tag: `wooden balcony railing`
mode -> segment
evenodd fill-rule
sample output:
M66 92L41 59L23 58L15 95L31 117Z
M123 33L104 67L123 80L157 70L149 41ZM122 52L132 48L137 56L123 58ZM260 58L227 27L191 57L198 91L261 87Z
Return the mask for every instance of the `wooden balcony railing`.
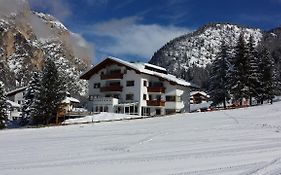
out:
M105 87L101 87L100 90L102 92L121 92L123 88L122 86L107 86Z
M165 88L163 87L149 87L147 88L148 92L162 93L165 93Z
M161 100L147 100L147 106L165 106L165 101Z
M117 79L123 79L123 75L125 74L119 73L112 73L110 74L106 74L108 75L102 74L101 75L101 80Z

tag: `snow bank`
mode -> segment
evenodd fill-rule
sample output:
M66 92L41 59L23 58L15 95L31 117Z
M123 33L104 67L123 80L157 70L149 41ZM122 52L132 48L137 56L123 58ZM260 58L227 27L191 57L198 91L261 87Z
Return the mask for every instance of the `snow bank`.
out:
M211 103L212 102L203 102L199 104L190 104L190 111L192 112L196 111L200 109L208 109L210 107Z
M101 122L112 121L125 120L134 119L147 118L147 116L130 115L122 114L111 113L101 112L103 113L92 115L93 116L88 116L80 118L72 119L65 120L62 124L71 124L88 123L92 123Z

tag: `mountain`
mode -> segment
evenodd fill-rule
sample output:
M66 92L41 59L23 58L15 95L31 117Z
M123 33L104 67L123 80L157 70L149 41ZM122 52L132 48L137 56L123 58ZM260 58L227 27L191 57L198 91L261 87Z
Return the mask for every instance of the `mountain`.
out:
M27 85L30 80L33 71L38 70L42 70L42 65L45 58L54 58L56 63L59 67L65 78L68 91L73 94L80 94L86 91L85 82L79 80L79 74L90 66L90 60L91 56L86 43L80 36L70 31L60 22L54 17L47 14L31 11L28 2L24 0L12 0L8 2L15 4L8 6L6 2L6 8L0 8L0 81L3 81L8 90Z
M279 70L280 78L281 76L281 27L280 27L273 29L265 33L265 34L263 38L263 42L267 48L271 51L272 57L274 58L277 68L275 69Z
M221 42L223 40L232 48L236 45L239 35L243 32L247 41L251 34L254 38L256 47L260 43L264 43L271 51L275 55L275 59L280 67L281 53L281 27L267 32L265 32L260 29L250 28L238 25L223 23L217 23L215 24L208 24L191 33L176 38L166 44L156 52L155 52L150 61L150 63L158 65L167 68L168 72L177 76L193 82L203 88L207 88L209 69L210 71L210 65L218 53Z

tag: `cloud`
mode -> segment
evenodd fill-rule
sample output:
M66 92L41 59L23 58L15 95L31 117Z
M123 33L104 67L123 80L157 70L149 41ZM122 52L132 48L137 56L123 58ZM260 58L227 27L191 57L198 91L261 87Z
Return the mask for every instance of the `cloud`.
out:
M97 37L101 38L96 45L97 45L97 49L102 55L107 54L118 56L135 56L144 58L149 59L153 54L156 51L169 41L179 36L190 32L191 30L187 28L178 27L174 26L164 26L156 24L141 24L141 18L134 16L120 19L113 19L109 21L101 23L95 25L90 27L87 32Z
M48 13L52 14L52 15L61 20L65 20L65 19L70 17L72 14L72 10L71 12L70 5L66 2L68 1L60 0L29 0L30 6L31 4L32 9L38 9L41 11L48 11Z
M19 13L17 12L22 11L28 8L28 3L26 1L22 0L0 0L0 16L4 15L4 16L8 15L7 16L11 14L12 13Z
M75 57L82 58L88 58L94 55L94 50L91 48L94 48L94 46L91 46L81 35L77 33L72 33L71 31L70 36L70 40L69 42L72 47L73 51Z

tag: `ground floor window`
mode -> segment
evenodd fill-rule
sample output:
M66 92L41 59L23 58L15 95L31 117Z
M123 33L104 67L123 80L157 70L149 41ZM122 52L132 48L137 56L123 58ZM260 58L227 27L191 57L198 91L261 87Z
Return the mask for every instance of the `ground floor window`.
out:
M95 105L94 112L109 112L109 107L107 106L96 106Z
M156 109L156 115L161 115L161 109Z
M145 116L150 116L150 108L144 107L142 107L142 114L140 115Z
M115 106L115 113L120 113L125 114L134 115L138 114L138 105L129 105L125 106Z
M101 106L100 105L99 112L103 112L103 107Z

